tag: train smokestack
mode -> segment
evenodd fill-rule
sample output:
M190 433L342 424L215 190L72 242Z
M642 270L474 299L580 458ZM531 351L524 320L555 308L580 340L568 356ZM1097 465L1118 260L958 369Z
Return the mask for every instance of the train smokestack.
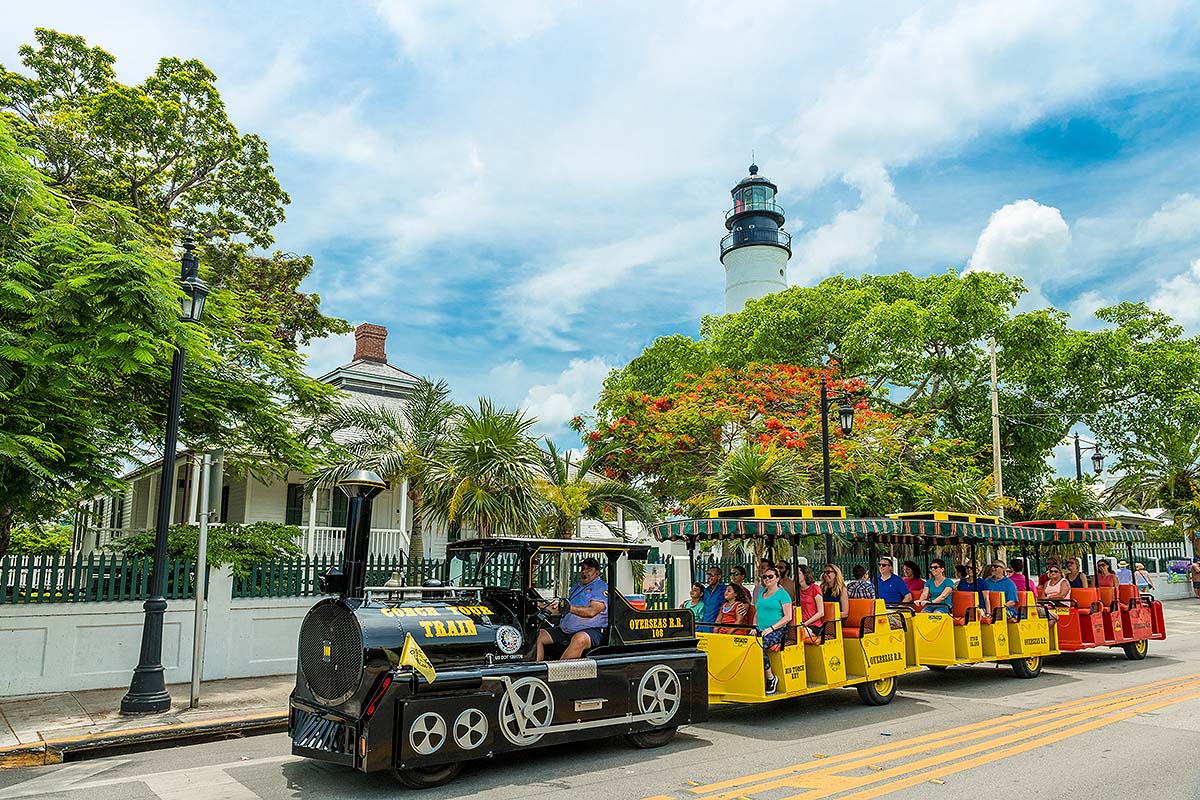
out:
M343 552L341 598L361 598L365 595L366 565L370 543L370 534L373 500L379 493L388 488L388 484L373 471L357 470L338 483L338 488L349 498L347 526Z

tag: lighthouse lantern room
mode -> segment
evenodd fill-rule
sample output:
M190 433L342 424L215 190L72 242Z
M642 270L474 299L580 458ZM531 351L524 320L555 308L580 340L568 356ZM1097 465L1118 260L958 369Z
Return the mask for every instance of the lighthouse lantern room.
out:
M727 213L725 223L728 233L722 238L720 247L721 261L726 271L726 313L741 311L748 300L781 291L787 287L787 263L791 255L791 235L782 229L785 222L784 209L776 203L777 186L759 173L757 165L751 163L748 176L742 179L732 190L733 206Z

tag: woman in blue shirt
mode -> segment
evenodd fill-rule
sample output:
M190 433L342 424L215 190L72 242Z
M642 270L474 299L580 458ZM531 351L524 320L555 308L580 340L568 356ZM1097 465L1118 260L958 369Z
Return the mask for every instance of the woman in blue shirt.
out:
M946 576L945 563L940 559L932 559L929 566L930 574L921 595L921 600L925 601L924 612L929 613L950 613L952 607L955 585L953 581Z
M782 644L788 627L792 622L794 617L792 598L779 584L779 572L772 566L762 574L763 591L759 596L755 605L756 623L760 635L764 662L766 695L770 695L776 693L778 682L771 669L768 652L771 648Z

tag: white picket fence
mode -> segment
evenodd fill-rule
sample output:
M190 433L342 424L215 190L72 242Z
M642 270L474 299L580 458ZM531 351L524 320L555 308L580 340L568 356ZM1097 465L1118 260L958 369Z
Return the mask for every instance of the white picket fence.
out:
M315 556L326 556L340 554L343 548L345 528L318 526L302 526L303 537L300 541L306 555ZM369 555L385 556L408 552L410 533L399 529L384 529L374 528L371 532ZM86 549L100 549L111 541L141 531L136 529L98 527L89 529L85 545ZM213 523L211 527L218 527L223 523Z

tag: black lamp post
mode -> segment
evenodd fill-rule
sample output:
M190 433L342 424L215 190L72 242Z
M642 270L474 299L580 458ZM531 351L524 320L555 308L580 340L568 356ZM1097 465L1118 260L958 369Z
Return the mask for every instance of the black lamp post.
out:
M171 698L166 688L162 660L162 641L163 617L167 604L164 598L165 590L167 537L172 513L172 497L175 480L175 456L180 416L184 359L184 348L179 346L173 357L162 470L159 495L153 567L149 597L144 604L145 614L139 661L132 678L129 690L121 702L121 712L126 714L163 712L170 709ZM208 289L198 276L198 258L193 252L195 245L190 235L184 242L185 252L181 262L181 283L184 293L181 303L181 318L184 322L198 323L202 315Z
M1081 446L1081 439L1078 433L1074 433L1074 445L1076 472L1077 481L1082 481L1082 453L1088 451L1092 451L1091 461L1094 473L1099 476L1103 471L1104 456L1102 453L1099 445L1094 443L1089 443L1089 446Z
M822 432L823 477L824 483L824 505L831 505L830 447L828 417L831 405L836 402L840 404L838 410L840 427L844 435L849 435L853 428L854 410L848 394L842 393L830 397L827 378L822 376L820 386L820 411ZM825 536L827 564L832 562L833 547L832 532L827 529Z

